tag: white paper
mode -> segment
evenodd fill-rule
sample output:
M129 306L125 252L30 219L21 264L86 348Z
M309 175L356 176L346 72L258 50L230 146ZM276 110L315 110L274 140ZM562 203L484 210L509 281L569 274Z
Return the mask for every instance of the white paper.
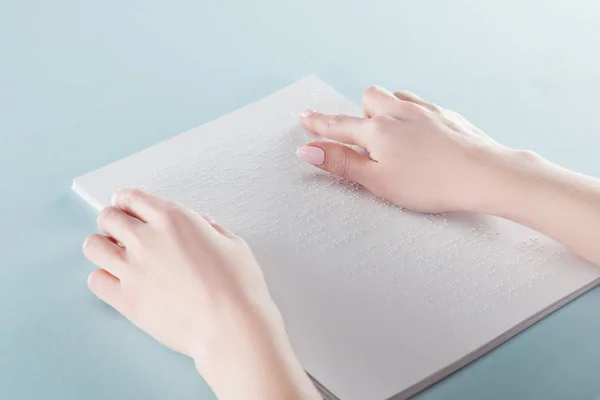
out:
M264 270L271 291L284 316L295 352L308 372L334 395L344 400L383 400L392 397L404 399L476 358L599 282L600 270L574 256L552 240L503 219L468 214L431 216L412 213L377 199L355 185L336 179L296 159L294 150L311 138L298 124L298 111L308 106L323 112L362 115L359 108L313 75L244 108L74 180L73 189L99 210L108 204L114 190L125 187L140 187L208 214L248 240Z

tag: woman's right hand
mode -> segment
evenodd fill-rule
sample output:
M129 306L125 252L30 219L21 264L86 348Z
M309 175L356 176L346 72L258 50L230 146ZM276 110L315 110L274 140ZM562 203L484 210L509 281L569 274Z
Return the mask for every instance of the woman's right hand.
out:
M587 260L600 266L600 180L569 171L547 161L533 152L510 149L499 144L458 114L428 102L408 92L391 93L380 87L370 87L363 95L364 118L341 115L326 115L310 110L301 111L301 121L306 129L332 141L311 142L297 150L298 156L317 167L361 184L376 195L408 209L428 213L438 213L450 211L468 211L494 215L506 218L536 230L553 238ZM367 151L367 155L346 145L359 146Z
M363 97L364 118L341 115L326 115L310 110L301 111L301 121L306 129L321 136L339 142L325 141L314 142L298 149L298 157L320 168L363 185L375 194L403 207L417 211L431 213L461 210L473 210L495 190L490 181L490 173L497 170L510 153L509 149L496 142L460 115L426 101L408 92L398 92L394 94L374 85L365 91ZM368 156L356 151L344 144L357 146L367 150Z

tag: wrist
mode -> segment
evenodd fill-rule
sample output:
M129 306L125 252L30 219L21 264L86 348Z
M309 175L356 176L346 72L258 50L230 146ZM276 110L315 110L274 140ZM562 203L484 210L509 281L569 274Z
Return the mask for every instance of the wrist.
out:
M283 322L278 310L274 304L262 305L253 307L247 304L242 305L226 302L217 306L211 311L214 315L213 322L210 327L204 327L202 338L197 342L192 344L193 352L190 354L201 374L214 370L216 365L228 362L230 358L236 358L250 351L266 351L265 346L279 337L284 330ZM229 357L230 353L234 356Z
M228 316L221 323L219 330L207 344L193 357L197 370L211 387L219 399L236 399L240 398L255 399L299 399L312 398L314 387L297 360L290 345L280 313L273 303L258 310L244 310L237 307L227 313L219 313Z
M556 241L593 264L600 266L600 253L598 249L600 234L597 228L600 224L600 183L598 179L567 170L529 151L509 151L489 179L492 187L482 199L475 211L493 215L507 219L537 231Z
M541 186L548 185L548 181L545 177L551 164L536 153L526 150L518 150L507 148L501 148L488 155L480 170L477 186L479 188L469 211L512 219L515 215L526 213L525 209L537 201L536 197L542 192Z

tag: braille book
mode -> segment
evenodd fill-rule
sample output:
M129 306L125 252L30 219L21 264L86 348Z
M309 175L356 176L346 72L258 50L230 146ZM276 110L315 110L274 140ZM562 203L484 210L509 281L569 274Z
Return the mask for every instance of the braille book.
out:
M272 294L283 314L295 353L326 398L349 400L406 399L475 359L599 283L600 271L541 234L500 218L471 214L425 215L411 212L375 197L357 185L332 176L296 159L295 149L313 138L298 124L298 111L308 106L321 112L362 115L361 109L314 76L309 76L266 98L123 159L73 180L73 190L98 210L108 205L115 189L137 186L208 214L247 240L263 269Z

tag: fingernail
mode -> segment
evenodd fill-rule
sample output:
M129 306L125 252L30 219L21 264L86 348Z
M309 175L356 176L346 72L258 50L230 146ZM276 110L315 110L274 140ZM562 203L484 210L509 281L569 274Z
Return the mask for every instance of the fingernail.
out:
M206 214L201 214L202 218L203 218L210 223L214 223L215 222L214 217L213 219L210 215Z
M297 156L302 160L313 165L318 166L322 166L325 161L325 153L323 149L319 147L313 146L303 146L298 148L296 152Z
M358 150L359 153L368 157L370 157L370 154L368 150L364 148L360 147Z
M90 273L87 278L87 283L88 287L90 287L91 289L93 279L92 275L94 274Z
M305 118L313 114L314 112L315 111L309 108L304 108L306 109L302 109L299 113L300 118Z
M111 197L111 205L115 205L116 204L117 192L114 192Z

